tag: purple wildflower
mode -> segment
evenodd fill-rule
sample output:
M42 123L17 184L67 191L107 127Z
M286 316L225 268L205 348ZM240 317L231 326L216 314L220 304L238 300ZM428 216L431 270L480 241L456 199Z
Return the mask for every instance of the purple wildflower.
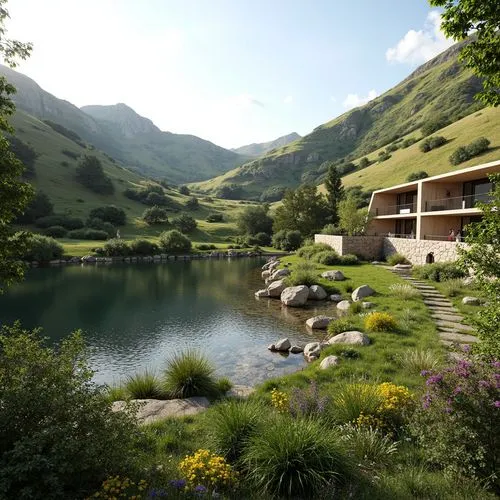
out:
M471 346L468 344L464 344L460 347L462 347L462 351L466 353L469 353L471 350Z
M494 407L496 408L500 408L500 400L499 402L498 400L494 402Z
M427 370L422 370L420 374L421 376L426 377L431 374L431 371Z
M480 387L484 388L488 388L490 387L490 383L488 381L484 380L480 380L478 384L479 384Z
M436 374L438 375L433 375L428 378L426 382L426 385L432 385L440 383L443 379L443 378L442 374Z
M461 386L458 386L454 389L453 393L454 395L458 395L458 394L462 393L462 388Z
M184 488L186 485L186 481L183 479L180 479L176 480L171 480L169 483L171 486L175 488L180 489Z
M494 360L491 364L492 367L496 369L500 369L500 361Z
M201 496L205 494L207 492L207 488L206 487L202 485L199 485L194 488L195 495L196 494L198 495L196 496Z

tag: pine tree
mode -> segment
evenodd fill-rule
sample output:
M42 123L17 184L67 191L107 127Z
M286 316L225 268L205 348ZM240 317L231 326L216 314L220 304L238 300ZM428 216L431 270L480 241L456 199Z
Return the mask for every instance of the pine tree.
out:
M333 163L331 163L328 168L327 176L325 181L325 185L327 192L327 202L329 215L329 219L332 224L337 224L339 219L338 214L338 202L344 198L344 189L341 178L337 169Z

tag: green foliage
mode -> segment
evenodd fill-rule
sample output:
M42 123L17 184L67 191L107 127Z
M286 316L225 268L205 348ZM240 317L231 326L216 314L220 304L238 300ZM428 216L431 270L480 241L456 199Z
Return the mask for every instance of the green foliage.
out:
M359 259L356 255L352 254L347 254L340 257L340 264L343 265L357 265L360 263Z
M489 148L490 142L486 137L480 137L468 145L464 147L462 146L457 148L450 156L449 160L452 165L457 165L466 161L472 158L481 154Z
M80 154L71 150L66 149L62 149L61 152L61 153L70 158L75 160L79 158Z
M358 186L351 186L346 189L345 194L347 198L352 198L356 201L356 205L358 209L368 206L371 199L371 191L364 191L362 186L356 185Z
M427 264L423 266L416 266L411 270L414 276L420 279L425 279L437 282L441 282L453 279L462 278L467 275L457 262L445 262L439 263Z
M409 177L406 178L406 182L413 182L422 179L426 178L429 176L428 173L422 170L422 171L413 172L407 176Z
M45 124L51 127L54 131L75 142L80 145L82 145L82 140L80 136L73 131L68 129L60 124L49 120L43 120Z
M106 222L99 218L91 218L86 221L86 225L88 228L103 231L111 238L115 236L117 232L116 228L110 222Z
M148 240L144 239L136 239L129 243L130 251L132 255L146 256L150 256L155 254L159 251L158 245Z
M420 143L419 147L420 151L424 152L425 153L437 148L441 146L447 142L447 140L442 136L433 136L425 139Z
M45 262L61 258L64 252L63 246L54 239L50 237L37 234L30 234L27 243L27 247L23 256L24 260L32 261Z
M351 196L347 196L345 199L341 200L338 206L339 220L339 228L349 236L363 234L369 222L369 215L367 209L358 209L356 199Z
M105 206L92 209L89 214L89 218L98 218L106 222L108 222L116 226L122 226L126 224L126 214L124 210L113 205L109 205Z
M188 187L184 185L183 185L179 187L179 193L187 196L190 195L190 191Z
M467 232L466 241L469 245L469 249L460 249L460 265L465 271L471 269L481 291L488 299L488 304L482 308L474 319L474 325L482 342L477 345L480 352L493 358L500 359L500 228L500 218L498 212L500 205L500 175L496 174L489 177L495 186L490 203L480 205L483 215L481 221L466 227Z
M176 230L169 230L161 233L159 237L160 245L165 252L174 253L189 252L191 249L191 241L184 235L180 232Z
M416 141L417 143L417 139L413 137L409 137L409 138L402 141L401 144L401 148L404 149L409 147L415 143Z
M219 213L211 213L207 216L206 221L212 223L219 222L223 222L224 218L223 219L223 214Z
M416 288L411 285L407 283L395 283L388 288L391 294L405 300L413 299L421 296L420 292Z
M183 233L189 233L195 230L197 226L196 220L192 217L185 214L183 214L178 217L172 221L172 225L176 227L180 231Z
M495 0L430 0L430 5L443 7L441 28L447 36L457 41L467 39L473 31L474 33L472 40L461 49L460 60L478 76L483 80L483 90L476 97L486 105L497 107L500 103L500 75L498 69L498 55L500 51L500 40L498 36L499 18L498 5Z
M344 190L339 172L333 163L329 162L327 174L325 181L325 187L327 192L326 199L328 213L330 222L333 224L337 224L339 220L338 211L338 202L344 198Z
M397 358L398 364L405 370L416 375L425 370L436 370L443 360L433 351L428 349L409 349L402 352Z
M307 262L300 262L295 265L291 274L286 278L286 282L288 286L294 286L303 285L310 286L319 283L319 276L315 269L315 266Z
M172 202L165 194L162 186L155 184L149 184L144 187L139 189L131 188L126 189L123 194L128 198L141 203L152 206L163 206L170 205Z
M283 230L298 230L304 237L309 236L319 231L325 225L327 213L326 205L324 197L317 191L317 186L305 185L293 190L289 190L286 192L281 205L275 210L273 227L276 232Z
M304 246L298 249L297 254L298 257L306 259L310 259L318 253L333 250L330 246L324 243L313 244Z
M280 415L273 424L264 426L260 433L252 438L244 453L243 460L249 478L261 492L276 497L297 497L301 498L316 497L322 489L345 480L349 472L350 462L337 435L317 421L310 419L294 419Z
M313 261L321 264L331 266L340 263L340 258L337 252L333 249L329 249L315 254L312 258Z
M403 255L398 253L395 253L390 255L387 259L387 263L392 266L394 266L398 264L410 264L410 263L407 258Z
M272 239L272 243L275 248L287 251L291 251L295 250L301 246L302 240L302 235L300 231L294 230L280 230L274 234Z
M349 331L357 330L359 327L359 322L355 317L351 316L347 316L341 317L335 319L328 324L327 330L329 335L333 336L344 332Z
M131 250L128 244L124 241L120 239L111 239L105 243L102 249L102 253L106 256L111 257L120 257L118 256L124 257L130 255Z
M174 355L168 362L164 373L165 385L166 390L174 397L179 398L183 398L195 396L212 396L217 394L217 384L214 377L215 369L206 357L199 353L193 350L188 350L182 353Z
M117 474L130 466L131 447L136 431L135 425L124 412L113 413L105 399L101 388L92 382L92 372L87 365L82 337L77 333L71 335L57 348L46 347L37 331L31 332L23 330L17 324L12 327L3 326L0 332L0 444L0 497L21 499L61 499L87 497L108 475Z
M425 137L433 133L434 132L443 128L450 124L449 120L446 116L442 115L436 115L431 118L427 120L427 122L422 125L421 130L422 136Z
M253 236L249 236L247 239L247 246L251 246L255 245L262 246L270 246L272 240L271 235L263 232L259 232Z
M271 186L263 191L260 197L260 202L273 202L280 201L283 197L286 191L286 188L282 186Z
M268 214L268 208L267 204L262 206L251 206L247 207L242 211L239 214L237 218L237 225L240 232L242 234L256 235L258 233L263 233L272 234L273 219Z
M56 225L62 226L66 229L71 230L76 229L80 229L84 227L84 223L81 219L65 215L51 215L38 218L35 222L35 226L44 229Z
M392 157L391 156L390 153L386 150L382 151L380 151L377 159L378 163L381 163L387 160Z
M375 415L382 402L382 397L376 386L371 384L357 383L344 383L337 391L333 397L331 410L334 421L341 424L355 423L361 415Z
M455 297L463 293L466 288L464 284L464 280L460 278L455 278L457 279L452 279L442 282L440 289L446 296L451 297Z
M37 191L34 197L31 199L24 212L19 218L18 216L17 222L21 224L29 224L33 223L37 219L54 214L53 213L53 205L49 198L45 193L41 191Z
M159 194L155 192L149 192L144 200L144 203L148 205L156 205L160 206L168 204L168 200L164 194Z
M216 197L223 199L228 199L237 200L242 198L244 193L243 188L237 184L233 183L231 184L223 185L216 189Z
M197 210L199 207L199 202L197 198L193 196L186 202L186 208L188 208L190 210Z
M114 187L109 177L104 173L101 162L97 157L90 155L85 155L79 162L76 171L76 180L90 190L103 195L111 195L114 191Z
M197 249L202 251L213 250L217 249L216 245L212 244L199 244L198 246L197 244Z
M43 231L43 234L50 237L55 238L63 238L67 235L67 231L64 227L60 226L51 226Z
M340 235L341 233L341 229L337 226L333 224L327 224L322 228L321 233L321 234L332 235Z
M67 237L71 239L86 240L100 240L98 241L107 240L109 237L108 232L101 230L94 229L88 228L78 229L72 230L68 232Z
M8 140L11 152L14 154L17 159L21 161L24 167L23 177L27 179L35 178L36 174L35 167L35 162L38 155L34 149L31 145L27 144L15 136L10 136Z
M166 397L165 393L162 387L161 381L155 373L146 370L142 373L138 373L128 376L124 385L126 391L131 399L165 399Z
M148 208L142 213L142 218L148 225L164 224L168 223L168 213L166 209L156 206Z
M358 165L359 169L363 169L369 166L370 165L370 161L366 157L362 157L364 158L361 158Z

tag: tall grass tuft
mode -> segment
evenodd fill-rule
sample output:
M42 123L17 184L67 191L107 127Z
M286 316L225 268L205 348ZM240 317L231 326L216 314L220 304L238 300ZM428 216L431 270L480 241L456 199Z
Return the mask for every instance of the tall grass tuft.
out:
M313 255L325 251L331 251L332 249L330 246L324 243L320 243L316 244L311 244L303 246L297 250L297 255L302 258L307 259L311 259Z
M333 419L340 424L353 423L362 415L374 415L382 402L382 397L375 385L363 383L346 383L335 394L332 401L332 405Z
M244 400L231 400L213 407L215 408L206 414L210 430L210 437L216 451L225 457L229 462L234 463L239 460L245 447L248 443L249 438L255 434L260 425L263 408L257 403Z
M420 296L420 292L415 288L409 284L403 283L396 283L390 286L389 285L389 290L393 295L399 299L406 300L415 298Z
M397 253L390 255L387 259L387 263L392 266L394 266L398 264L408 264L410 263L406 257L401 254Z
M127 391L123 385L116 386L110 386L106 387L105 394L106 399L110 402L127 400L130 397Z
M162 388L161 382L155 373L147 370L143 372L128 376L124 386L126 391L132 399L166 399L166 395Z
M432 350L416 349L408 349L399 355L396 360L401 367L410 373L417 374L425 370L430 371L434 370L441 364L442 360Z
M165 388L173 397L182 398L197 396L213 396L217 394L217 383L214 377L215 369L206 357L193 350L188 350L171 358L164 373L165 379Z
M465 287L463 279L458 278L446 280L442 282L441 289L446 296L451 297L455 297L461 294L465 291Z
M278 497L284 496L298 498L314 497L324 488L335 482L341 482L349 472L349 460L340 439L333 432L317 421L309 419L293 419L288 416L281 416L271 425L266 425L258 435L251 439L242 458L249 478L262 493Z
M354 317L350 316L345 317L337 318L332 321L328 324L327 330L328 334L332 336L348 331L357 330L359 327L359 322Z
M286 285L291 286L303 285L310 286L318 283L319 279L317 272L314 265L308 262L300 262L295 265L293 270L290 276L286 278Z

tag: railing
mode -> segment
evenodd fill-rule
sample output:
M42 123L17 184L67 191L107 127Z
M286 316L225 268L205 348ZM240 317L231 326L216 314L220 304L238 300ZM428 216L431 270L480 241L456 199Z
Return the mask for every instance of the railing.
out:
M416 211L416 203L407 203L409 204L390 205L386 207L382 208L375 209L375 216L384 215L389 215L402 214L400 215L415 213Z
M400 233L401 234L396 233L392 233L388 232L390 233L383 234L383 236L393 238L411 239L415 239L415 235L411 233L410 234L406 234Z
M465 241L463 235L459 234L460 235L452 235L454 236L446 235L424 235L424 240L444 241L455 242L461 242Z
M442 199L431 200L425 202L425 212L441 211L474 208L477 203L487 203L492 200L492 196L488 193L456 197L450 197Z

